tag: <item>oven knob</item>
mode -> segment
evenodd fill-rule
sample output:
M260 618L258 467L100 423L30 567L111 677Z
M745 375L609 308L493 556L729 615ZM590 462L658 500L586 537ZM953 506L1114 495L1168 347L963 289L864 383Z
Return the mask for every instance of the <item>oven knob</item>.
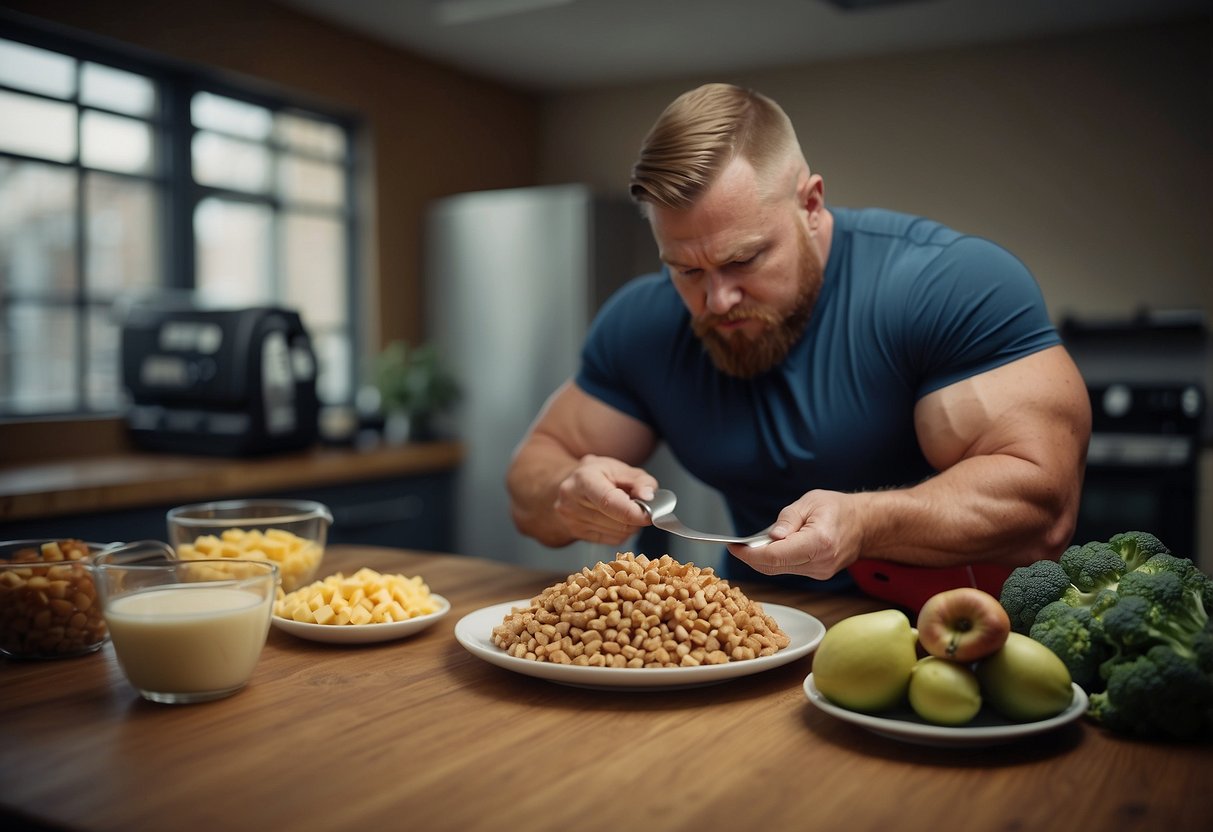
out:
M1132 395L1130 390L1127 386L1119 384L1109 385L1104 393L1102 401L1104 412L1109 416L1117 418L1125 416L1129 412L1132 402Z

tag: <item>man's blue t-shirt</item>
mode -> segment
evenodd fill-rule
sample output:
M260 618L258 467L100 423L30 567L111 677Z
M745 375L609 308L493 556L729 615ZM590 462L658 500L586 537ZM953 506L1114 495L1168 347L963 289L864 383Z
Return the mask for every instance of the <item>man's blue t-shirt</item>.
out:
M636 278L611 297L597 315L586 341L576 382L583 391L648 424L689 472L722 494L738 533L748 534L772 523L781 509L814 487L847 492L910 485L934 473L917 444L912 410L921 396L1061 342L1033 276L1017 258L988 240L955 232L933 221L878 209L852 210L835 207L832 242L821 291L806 330L780 365L751 379L737 379L718 371L691 328L689 314L665 272Z

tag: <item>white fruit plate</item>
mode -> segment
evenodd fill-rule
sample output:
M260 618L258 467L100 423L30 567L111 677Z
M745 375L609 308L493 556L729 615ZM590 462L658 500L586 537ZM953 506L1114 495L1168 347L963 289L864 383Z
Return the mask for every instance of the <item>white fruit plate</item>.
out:
M879 735L908 743L944 747L993 745L1007 743L1059 728L1080 718L1087 710L1088 698L1082 688L1072 682L1073 698L1069 706L1059 714L1047 719L1026 723L1012 722L984 708L970 724L958 727L939 726L927 723L906 707L879 716L851 711L833 704L817 690L810 672L804 683L804 689L809 701L826 713L836 718L859 726Z

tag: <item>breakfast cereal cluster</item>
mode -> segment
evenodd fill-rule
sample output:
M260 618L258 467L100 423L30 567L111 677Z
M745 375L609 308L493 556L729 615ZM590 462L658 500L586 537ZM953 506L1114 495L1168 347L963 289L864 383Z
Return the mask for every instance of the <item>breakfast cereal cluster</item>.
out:
M368 568L362 568L349 577L339 573L279 597L274 604L274 613L280 617L300 622L330 625L354 625L399 622L438 611L439 603L421 578L392 574L382 574Z
M633 668L685 667L726 663L771 655L789 644L790 639L760 605L748 599L741 590L715 575L713 570L679 562L667 555L654 559L628 552L617 555L615 561L585 568L541 592L526 607L515 607L492 632L493 643L513 656L525 659L583 666Z
M282 587L287 591L294 590L313 576L323 554L322 546L313 541L305 539L283 529L253 530L230 528L217 535L201 535L192 543L183 543L178 547L177 556L184 560L232 558L251 560L270 560L278 565Z
M17 550L0 570L0 652L27 658L48 658L80 654L97 649L107 638L108 632L91 574L85 562L90 554L89 547L80 540L48 541L50 542Z

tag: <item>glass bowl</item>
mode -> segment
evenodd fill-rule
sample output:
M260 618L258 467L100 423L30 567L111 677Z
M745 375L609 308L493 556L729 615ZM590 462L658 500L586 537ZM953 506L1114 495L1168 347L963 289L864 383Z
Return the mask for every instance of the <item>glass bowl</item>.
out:
M109 636L94 582L92 558L108 546L72 539L46 539L0 541L0 654L17 659L51 659L83 655L99 650Z
M312 581L322 561L332 516L328 507L316 501L266 498L231 500L188 505L173 508L167 512L168 540L180 560L227 558L272 561L279 567L282 590L288 593Z

